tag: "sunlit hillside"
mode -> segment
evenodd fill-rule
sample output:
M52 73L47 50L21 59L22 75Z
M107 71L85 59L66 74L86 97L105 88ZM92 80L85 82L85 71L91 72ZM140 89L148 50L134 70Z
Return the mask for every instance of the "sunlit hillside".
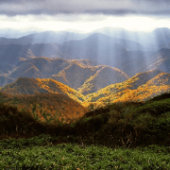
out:
M83 103L83 105L87 106L87 102L91 103L91 102L95 104L96 105L106 105L109 103L115 102L134 101L143 101L153 97L159 94L161 94L170 90L170 74L168 73L162 72L158 70L154 70L152 71L145 72L143 73L139 73L131 78L121 83L118 83L110 85L94 93L93 93L86 95L86 102Z
M30 113L31 117L35 118L40 121L46 122L50 121L59 120L61 121L62 119L68 122L72 119L76 119L81 117L89 110L85 108L79 103L69 97L65 95L52 93L41 94L37 94L29 95L31 94L21 95L11 95L7 93L5 93L1 91L0 94L0 102L8 107L11 106L16 106L19 111L27 111Z
M80 103L84 100L84 96L73 89L55 80L51 79L44 79L36 78L38 79L30 78L20 77L13 83L11 83L2 88L1 87L1 91L11 94L27 94L44 93L49 93L62 94L66 95L70 97L76 101Z

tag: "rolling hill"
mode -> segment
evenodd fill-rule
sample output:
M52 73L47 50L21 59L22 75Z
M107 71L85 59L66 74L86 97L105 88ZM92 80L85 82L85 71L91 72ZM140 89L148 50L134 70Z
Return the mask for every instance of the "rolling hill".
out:
M32 78L20 77L13 83L11 83L2 88L1 87L1 91L8 93L12 95L21 94L28 94L45 93L49 93L62 94L68 96L72 98L80 103L84 100L84 96L73 89L55 80L51 79L45 79L35 78L37 79Z
M51 93L42 94L42 93L30 95L29 94L25 95L11 95L11 94L0 91L0 99L1 107L3 104L6 108L7 111L10 106L13 106L17 108L17 110L24 112L29 112L29 115L35 119L35 118L42 122L46 122L50 120L51 118L53 119L51 123L54 121L65 119L66 122L68 122L72 119L76 119L82 117L88 110L88 109L84 107L79 103L72 99L66 95L61 94Z
M150 71L136 74L136 75L129 79L121 83L118 83L110 85L94 93L89 94L85 96L85 101L87 101L82 104L87 106L87 102L96 102L99 104L105 105L109 103L115 102L132 101L143 101L153 97L157 95L161 94L170 90L170 74L168 73L163 72L159 70L152 70L154 71Z

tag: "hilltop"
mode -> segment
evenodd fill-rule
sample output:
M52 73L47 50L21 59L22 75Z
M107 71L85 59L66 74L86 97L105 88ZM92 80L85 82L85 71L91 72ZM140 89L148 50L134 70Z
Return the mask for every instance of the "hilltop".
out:
M48 93L63 94L68 96L72 98L76 101L80 102L84 100L84 96L73 89L55 80L51 79L42 79L36 78L38 79L30 78L20 77L13 83L11 83L1 88L1 91L11 94L27 94L44 93Z

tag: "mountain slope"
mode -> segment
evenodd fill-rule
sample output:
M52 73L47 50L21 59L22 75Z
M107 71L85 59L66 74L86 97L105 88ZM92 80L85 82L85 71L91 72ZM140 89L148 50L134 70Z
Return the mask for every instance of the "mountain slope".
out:
M20 77L13 83L11 83L0 89L3 91L3 92L11 94L27 94L44 93L48 93L63 94L68 96L72 98L80 103L84 100L84 96L73 89L55 80L51 79L42 79L36 78L38 79L30 78Z
M78 88L79 92L80 92L85 95L89 93L92 93L97 91L111 84L116 84L114 83L122 82L128 79L129 78L125 73L120 70L116 68L114 68L107 66L103 66L101 65L99 70L97 70L97 71L94 75L90 76L90 78L86 80L84 84L80 87Z
M86 107L90 105L91 102L97 102L97 105L105 105L109 102L119 102L132 100L135 101L141 101L146 100L164 92L170 91L170 74L163 72L159 70L156 70L140 73L127 80L120 83L111 84L104 88L101 88L103 84L105 84L103 75L105 70L108 74L110 68L106 67L101 68L103 69L97 71L94 77L93 76L85 83L94 83L94 88L90 88L88 87L80 89L77 91L55 80L47 78L45 79L35 78L37 79L31 78L27 78L21 77L16 80L15 83L11 83L0 89L1 91L12 95L29 94L38 94L42 93L47 94L60 94L68 96L81 104ZM90 93L90 90L96 89L100 87L101 89L93 93ZM123 73L120 71L115 72L119 78L120 76L118 75ZM95 84L95 79L96 81L98 76L100 81ZM84 89L84 93L89 92L85 97L82 93ZM114 69L111 71L115 71ZM100 76L102 76L101 78L100 80Z
M132 42L128 40L120 39L115 39L111 37L105 35L103 34L98 33L94 34L93 34L86 38L82 40L74 41L70 41L65 43L60 46L61 53L63 54L64 58L71 59L73 58L78 59L89 59L96 62L98 66L99 64L106 65L113 67L115 67L125 72L130 77L134 75L139 72L144 71L143 68L146 69L147 65L153 62L154 57L152 51L142 51L143 47L140 44Z
M96 66L85 65L84 63L75 60L67 67L61 71L56 75L52 75L54 76L50 77L65 84L77 90L81 93L85 94L89 93L94 92L108 85L118 83L116 82L121 82L129 78L125 73L118 69L107 66L102 65Z
M88 110L85 108L79 103L65 95L60 94L48 93L44 94L24 95L11 95L0 91L0 96L1 104L5 105L7 109L10 106L16 106L18 110L23 112L24 114L24 111L28 111L33 118L37 117L41 120L38 121L46 122L49 118L51 118L55 120L60 120L60 121L64 118L65 120L69 122L69 119L76 119L82 117ZM51 124L54 121L52 120Z
M139 73L131 78L121 83L113 84L106 87L100 90L95 93L88 94L86 97L86 101L93 102L103 103L124 101L133 100L145 100L166 91L170 90L170 74L162 72L158 70L154 70L152 71L145 72L143 73ZM85 102L84 105L86 104Z
M156 62L155 60L152 64L148 65L147 69L153 70L154 69L158 69L165 72L170 73L170 49L164 48L161 49L156 52L155 53Z
M60 71L66 67L70 64L69 61L62 59L50 59L46 57L39 57L41 58L36 58L28 60L22 61L20 61L20 62L16 68L9 74L10 77L15 78L23 77L42 78L49 78L53 75L51 74L56 74ZM30 75L31 73L29 72L32 72L32 75Z
M30 59L29 51L29 47L27 46L21 45L17 45L11 44L13 45L0 45L0 58L2 62L1 64L3 65L6 64L16 64L14 65L18 64L18 63L20 59L20 57L27 58L25 59Z
M14 81L16 80L4 75L0 75L0 83L3 87L4 86L8 84L13 82Z
M96 72L99 68L96 66L87 66L84 64L80 62L73 61L69 66L62 70L57 74L52 76L52 78L63 83L75 89L79 88L90 76L96 73Z

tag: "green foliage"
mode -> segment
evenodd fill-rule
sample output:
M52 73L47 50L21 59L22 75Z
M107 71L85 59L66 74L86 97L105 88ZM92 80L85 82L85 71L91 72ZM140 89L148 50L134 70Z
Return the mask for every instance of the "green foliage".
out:
M132 170L145 168L146 169L163 169L167 170L170 168L169 163L170 158L169 153L170 149L157 146L158 145L149 145L148 147L140 148L134 150L118 148L114 149L103 146L96 146L92 145L83 147L77 144L62 144L54 145L54 143L61 140L60 138L56 137L52 137L48 135L43 134L29 139L19 139L17 146L15 139L5 140L0 141L0 154L0 165L1 169L9 168L11 169L15 168L20 169L34 169L32 170L41 169L39 170L48 169L82 169L86 170L91 169L117 169L121 170L126 169L132 169ZM68 139L73 137L69 136Z
M154 116L157 116L162 114L170 110L170 106L169 102L170 104L170 99L168 99L170 98L156 101L150 101L146 102L146 104L138 108L138 112L140 113L149 112Z
M156 96L151 99L148 100L150 101L155 101L167 99L170 99L170 93L168 92L169 93L164 93Z

